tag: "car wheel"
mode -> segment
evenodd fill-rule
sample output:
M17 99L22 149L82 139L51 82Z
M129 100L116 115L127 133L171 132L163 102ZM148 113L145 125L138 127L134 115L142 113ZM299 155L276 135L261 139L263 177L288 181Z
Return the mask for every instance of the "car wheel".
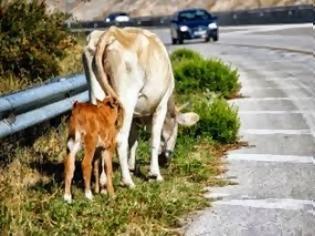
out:
M177 39L179 44L183 44L183 39L181 38L179 38Z
M205 39L205 42L209 42L210 40L211 39L207 36Z
M177 44L177 40L178 41L176 38L172 38L172 43L173 45Z

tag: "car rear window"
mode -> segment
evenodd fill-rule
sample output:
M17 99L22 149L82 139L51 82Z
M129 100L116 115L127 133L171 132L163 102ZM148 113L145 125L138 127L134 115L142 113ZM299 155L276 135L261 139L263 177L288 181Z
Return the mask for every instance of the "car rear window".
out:
M209 13L203 10L195 10L193 11L186 11L179 14L179 21L188 21L205 20L209 20L210 18L210 17Z
M109 15L110 16L108 17L113 19L119 16L130 16L126 13L112 13Z

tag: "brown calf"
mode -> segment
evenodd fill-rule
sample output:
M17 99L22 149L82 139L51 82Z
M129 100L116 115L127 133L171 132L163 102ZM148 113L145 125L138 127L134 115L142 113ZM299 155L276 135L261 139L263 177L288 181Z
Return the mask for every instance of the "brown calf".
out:
M84 146L84 157L82 161L82 170L85 188L85 195L88 199L92 199L93 196L90 188L91 182L92 163L96 148L99 147L102 149L102 170L104 170L103 166L106 165L106 171L107 179L104 172L101 175L101 184L105 185L107 181L107 190L110 195L114 195L114 190L112 182L112 156L116 145L115 140L122 118L123 112L122 108L117 100L110 96L101 101L103 102L98 101L96 105L85 103L80 103L76 102L73 107L72 114L70 118L69 129L69 133L67 145L67 155L64 160L65 180L65 187L64 200L68 202L72 202L71 189L71 183L73 178L75 166L75 158L76 154L81 148L81 142ZM99 192L98 165L98 159L95 163L96 192Z

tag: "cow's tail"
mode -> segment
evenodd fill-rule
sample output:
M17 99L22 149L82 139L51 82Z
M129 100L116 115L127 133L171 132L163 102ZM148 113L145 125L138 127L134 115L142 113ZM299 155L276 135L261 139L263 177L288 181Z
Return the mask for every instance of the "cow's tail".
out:
M95 75L97 79L101 85L106 94L109 95L113 96L115 99L119 100L117 95L109 83L108 77L104 69L104 59L106 56L106 49L110 44L112 42L109 42L110 31L105 31L102 35L99 40L96 47L95 58Z
M108 39L111 34L110 30L103 33L98 42L96 47L95 58L95 75L105 92L105 94L112 96L117 102L118 108L118 116L116 124L116 126L119 130L122 127L124 118L124 109L118 97L118 96L111 86L109 82L107 74L105 73L104 66L104 59L106 56L106 50L108 46L113 42Z

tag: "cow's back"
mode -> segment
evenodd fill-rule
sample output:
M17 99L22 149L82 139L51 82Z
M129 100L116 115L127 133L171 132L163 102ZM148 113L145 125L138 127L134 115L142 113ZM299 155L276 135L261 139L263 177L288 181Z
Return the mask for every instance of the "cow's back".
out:
M127 90L136 87L139 89L137 104L135 108L135 114L139 116L148 115L152 114L162 98L167 92L171 93L174 86L174 82L171 65L167 51L164 45L156 35L146 30L128 27L129 28L120 29L116 27L111 27L107 33L109 34L108 40L109 42L105 58L105 69L109 75L112 86L120 98L121 96L128 96Z

